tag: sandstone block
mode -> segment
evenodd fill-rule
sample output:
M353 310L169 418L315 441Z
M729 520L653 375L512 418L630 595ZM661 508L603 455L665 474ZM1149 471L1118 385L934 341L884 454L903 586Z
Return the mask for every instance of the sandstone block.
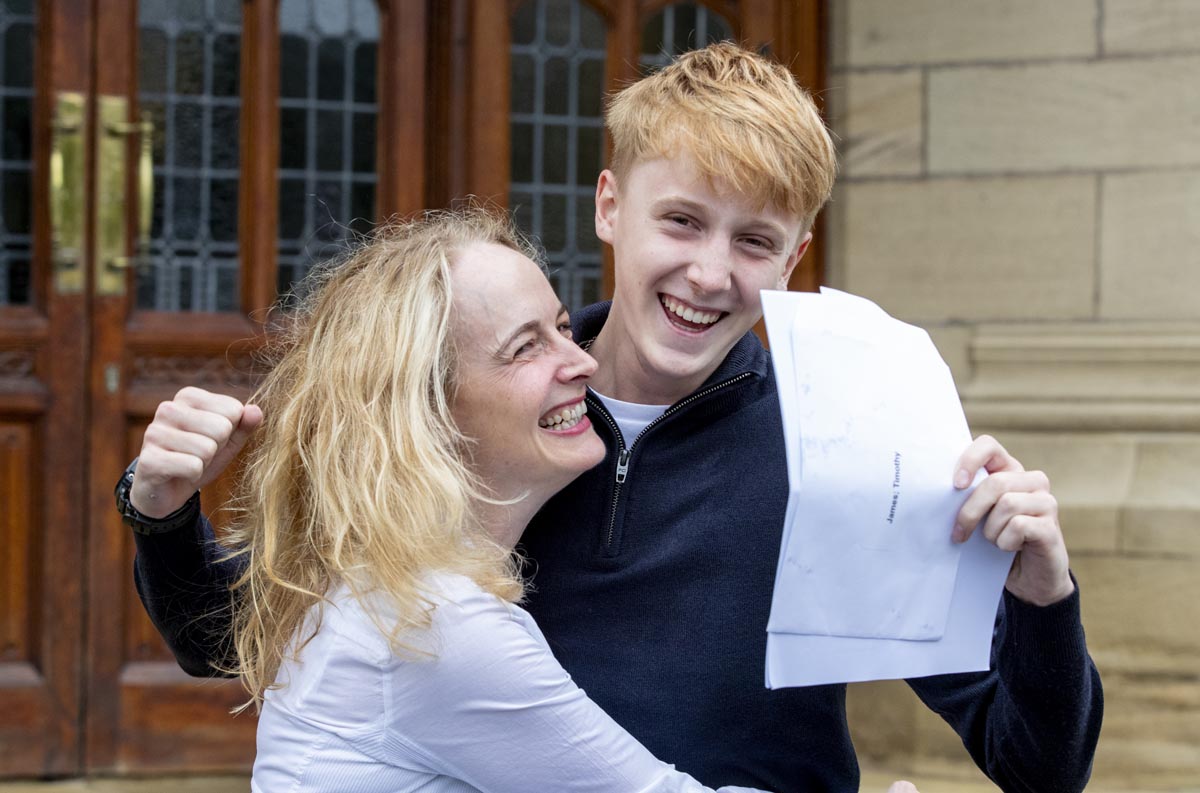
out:
M1085 176L1029 179L938 180L918 183L848 183L841 190L837 226L843 236L838 248L841 261L834 261L848 290L872 298L892 314L908 321L933 323L954 320L1083 318L1091 315L1094 278L1094 180Z
M916 748L914 725L919 711L927 710L904 681L892 680L850 684L847 688L847 717L853 741L861 763L892 766L909 761Z
M931 174L1001 173L1200 165L1200 135L1196 135L1196 119L1200 114L1200 55L1148 59L940 69L929 75L928 166Z
M1051 432L1200 432L1200 322L1192 321L1110 321L1068 323L1040 322L975 325L970 344L971 379L960 386L967 415L973 426L1012 430L1039 430Z
M1101 668L1105 697L1105 717L1096 756L1093 774L1094 783L1110 788L1120 786L1138 789L1177 787L1195 783L1200 777L1200 680L1192 679L1107 673Z
M1150 558L1078 555L1072 556L1072 565L1081 586L1083 617L1090 651L1102 674L1121 674L1151 678L1174 678L1195 682L1200 678L1200 581L1196 574L1197 562L1190 558Z
M1200 479L1200 436L1181 435L1159 439L1148 439L1139 445L1136 468L1127 506L1124 512L1121 539L1123 550L1182 555L1192 557L1200 573L1200 489L1195 485Z
M1192 0L1106 0L1102 40L1106 54L1151 53L1155 52L1200 51L1200 4Z
M838 145L844 178L890 175L913 175L920 172L922 152L922 75L917 69L900 72L846 73L831 78L826 94L833 129L839 137Z
M1095 30L1096 4L1091 0L1056 0L1053 4L1036 0L1008 0L1002 4L986 0L909 0L900 8L889 0L834 0L832 12L834 65L850 67L1077 56L1096 55L1098 44Z
M1100 271L1100 315L1105 318L1200 319L1200 170L1180 173L1155 173L1105 176L1102 187Z

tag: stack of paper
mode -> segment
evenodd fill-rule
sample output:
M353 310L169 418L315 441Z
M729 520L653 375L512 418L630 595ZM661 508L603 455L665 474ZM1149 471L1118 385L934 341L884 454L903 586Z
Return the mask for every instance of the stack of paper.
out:
M975 532L965 545L951 542L954 519L970 491L953 488L954 465L971 440L951 374L924 330L895 320L869 300L825 288L819 294L763 291L762 300L776 374L786 443L790 493L768 630L766 681L769 688L909 677L987 669L996 610L1012 558Z

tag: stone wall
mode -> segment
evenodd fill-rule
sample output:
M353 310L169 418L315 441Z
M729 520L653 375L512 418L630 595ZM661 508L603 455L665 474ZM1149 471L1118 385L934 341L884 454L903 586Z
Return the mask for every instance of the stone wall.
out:
M844 170L827 217L827 283L871 297L896 316L928 327L954 371L974 431L993 433L1026 463L1050 473L1083 599L1085 628L1105 684L1106 718L1091 788L1200 786L1200 0L831 0L828 104ZM924 774L977 776L953 734L899 683L852 687L852 724L863 761Z

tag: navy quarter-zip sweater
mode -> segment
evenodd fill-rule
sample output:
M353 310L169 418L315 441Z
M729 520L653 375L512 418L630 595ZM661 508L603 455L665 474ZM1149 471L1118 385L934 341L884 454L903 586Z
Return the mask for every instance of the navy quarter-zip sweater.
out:
M854 793L860 777L846 723L844 685L768 690L764 686L766 628L788 494L781 422L770 358L753 334L747 334L697 392L673 406L630 445L595 395L588 395L589 416L608 448L606 459L555 496L533 520L522 539L533 582L527 605L561 663L588 694L655 754L711 786L744 785L778 791ZM911 679L913 690L954 728L977 764L1005 791L1082 791L1089 774L1103 713L1100 680L1085 648L1077 593L1060 603L1040 609L1006 595L996 627L990 672ZM135 576L147 610L186 671L211 675L210 662L222 658L222 617L196 621L199 614L222 614L236 568L216 562L209 524L199 516L193 530L138 537ZM594 339L607 316L608 303L579 311L573 319L576 339Z

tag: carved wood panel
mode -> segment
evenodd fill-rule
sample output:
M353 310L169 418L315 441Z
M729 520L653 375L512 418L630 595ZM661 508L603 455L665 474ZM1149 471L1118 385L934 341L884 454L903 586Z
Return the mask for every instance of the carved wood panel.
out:
M3 387L3 381L20 380L27 380L34 372L34 356L32 351L26 350L0 350L0 387Z
M5 750L0 758L0 772L36 768L43 751L43 736L54 731L53 719L48 711L47 684L41 662L41 635L44 623L40 611L42 542L35 498L38 488L34 479L38 454L32 421L0 421L0 588L0 691L5 705L0 711L0 744Z
M5 496L0 502L0 664L34 661L32 638L35 616L31 609L31 602L36 586L37 535L32 496L35 491L31 475L35 454L32 428L28 422L0 422L0 490Z

